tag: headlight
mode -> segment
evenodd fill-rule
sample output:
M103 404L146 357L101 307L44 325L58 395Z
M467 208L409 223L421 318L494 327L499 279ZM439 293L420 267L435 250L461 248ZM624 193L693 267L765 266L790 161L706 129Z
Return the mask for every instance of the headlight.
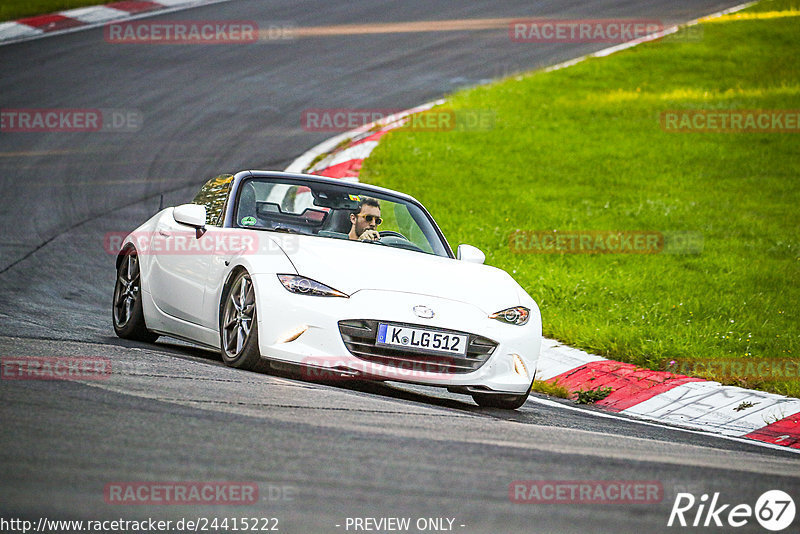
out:
M529 319L530 311L529 309L521 306L508 308L489 315L489 318L495 319L508 324L523 325L527 323Z
M281 274L277 274L278 277L284 287L291 292L306 295L325 297L338 297L349 298L349 295L332 288L316 281L299 275Z

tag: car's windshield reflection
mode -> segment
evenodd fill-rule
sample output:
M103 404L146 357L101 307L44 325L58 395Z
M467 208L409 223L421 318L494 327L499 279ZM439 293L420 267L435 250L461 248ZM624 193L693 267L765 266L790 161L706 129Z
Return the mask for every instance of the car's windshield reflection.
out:
M447 248L431 221L430 217L421 207L402 198L361 190L355 187L307 182L292 182L273 179L249 179L240 185L234 216L234 225L239 227L313 236L324 238L356 241L448 257Z

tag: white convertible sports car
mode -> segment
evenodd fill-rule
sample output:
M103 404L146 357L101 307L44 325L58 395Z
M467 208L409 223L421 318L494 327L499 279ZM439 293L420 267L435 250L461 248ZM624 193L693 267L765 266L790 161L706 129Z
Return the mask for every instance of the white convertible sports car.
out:
M396 381L443 387L453 392L471 395L479 405L511 409L522 406L530 393L541 345L541 317L535 301L504 271L483 264L485 255L475 247L459 245L456 256L429 212L413 197L383 188L317 176L263 171L244 171L234 175L223 175L206 182L192 203L163 209L124 239L116 259L117 275L113 300L113 322L116 333L123 338L151 341L164 334L220 350L225 364L251 370L292 367L321 378L342 377Z

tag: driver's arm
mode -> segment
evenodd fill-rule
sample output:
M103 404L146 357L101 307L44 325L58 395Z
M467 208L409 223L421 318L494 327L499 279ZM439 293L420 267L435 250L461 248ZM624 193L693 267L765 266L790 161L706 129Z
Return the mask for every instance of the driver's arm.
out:
M376 241L380 239L379 233L375 230L365 230L358 239L360 241Z

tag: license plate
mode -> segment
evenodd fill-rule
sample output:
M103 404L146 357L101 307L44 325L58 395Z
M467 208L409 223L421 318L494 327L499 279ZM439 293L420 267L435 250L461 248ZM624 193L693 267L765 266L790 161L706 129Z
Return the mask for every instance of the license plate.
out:
M430 330L414 328L389 324L379 323L376 344L384 346L399 347L409 350L423 352L430 352L455 355L465 355L468 342L468 335L456 334Z

